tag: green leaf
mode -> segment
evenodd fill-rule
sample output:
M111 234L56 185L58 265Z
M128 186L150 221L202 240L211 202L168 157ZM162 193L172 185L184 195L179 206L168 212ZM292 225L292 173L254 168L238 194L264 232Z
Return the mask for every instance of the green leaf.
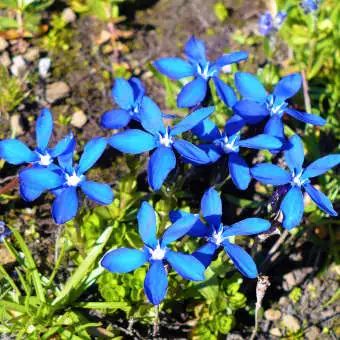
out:
M7 17L0 17L0 30L17 29L19 27L17 21L15 19Z
M125 302L81 302L74 305L74 307L76 307L88 309L120 309L124 311L129 312L129 310L132 308Z

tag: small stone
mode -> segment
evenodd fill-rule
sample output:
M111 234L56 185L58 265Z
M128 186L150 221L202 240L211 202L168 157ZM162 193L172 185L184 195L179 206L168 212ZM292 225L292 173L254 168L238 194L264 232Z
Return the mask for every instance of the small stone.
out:
M83 111L81 110L77 110L79 111L74 112L72 116L71 122L71 126L72 125L78 128L82 128L86 123L87 121L87 117Z
M70 8L65 8L62 12L62 19L67 23L71 23L75 21L76 19L76 15L72 9Z
M41 58L39 61L38 68L40 77L44 79L48 77L49 73L48 74L51 65L51 61L50 58L46 57L45 58Z
M10 56L8 52L3 52L0 56L0 65L1 65L7 68L11 65L11 61Z
M7 48L9 44L8 43L4 38L0 37L0 51L3 51L7 49L5 48Z
M10 123L11 129L17 137L24 134L24 129L22 119L20 115L18 114L12 114L10 118Z
M305 338L308 340L316 340L320 338L320 332L319 328L315 326L310 326L305 332Z
M283 285L285 290L291 290L296 284L295 276L294 276L293 272L289 272L283 276L284 282L284 284Z
M17 77L22 77L25 73L27 69L27 67L26 63L24 59L20 54L19 56L15 56L12 60L12 64L10 68L12 74Z
M49 103L53 103L59 100L68 96L70 92L70 88L65 82L59 81L48 85L46 89L46 99Z
M110 32L106 30L102 30L99 35L99 37L95 40L96 44L101 45L110 40L111 38L111 34Z
M282 333L279 328L271 328L269 332L272 336L279 337L283 336L282 335Z
M272 321L279 320L281 316L281 312L279 310L269 309L265 311L265 315L264 313L266 319Z
M278 301L279 305L280 305L284 307L288 306L290 302L288 298L289 297L283 296L279 299L279 303Z
M298 319L292 315L284 315L282 319L282 325L289 330L294 333L298 331L300 328L300 323Z
M30 47L24 55L24 57L27 61L32 62L33 62L39 58L40 53L39 48L35 47Z

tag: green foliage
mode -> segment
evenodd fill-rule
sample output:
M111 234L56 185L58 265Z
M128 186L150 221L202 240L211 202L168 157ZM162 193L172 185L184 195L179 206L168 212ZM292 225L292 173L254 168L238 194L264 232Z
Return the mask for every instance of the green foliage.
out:
M302 289L299 287L294 287L292 291L290 292L289 297L295 304L298 303L301 298L302 294Z
M220 22L225 22L228 17L228 11L223 2L216 2L214 5L214 11L215 15Z

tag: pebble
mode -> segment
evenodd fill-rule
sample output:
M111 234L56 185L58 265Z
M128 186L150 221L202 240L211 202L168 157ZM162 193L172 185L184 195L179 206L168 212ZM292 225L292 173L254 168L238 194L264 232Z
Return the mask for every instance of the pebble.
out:
M27 67L26 63L24 59L20 54L19 56L15 56L12 60L12 64L10 68L12 74L17 77L22 77L25 73L27 69Z
M53 103L63 98L67 97L70 93L70 88L65 82L59 81L47 85L46 92L46 99L49 103Z
M62 19L67 23L71 23L75 21L77 17L76 16L75 12L70 8L65 8L62 13Z
M272 336L279 337L283 336L282 335L282 333L280 329L278 328L271 328L269 332Z
M50 65L51 67L51 62L50 58L46 57L44 58L42 58L39 60L38 67L40 77L44 79L48 77L49 73Z
M24 134L24 129L21 116L18 114L12 114L10 118L10 123L11 129L17 137Z
M10 66L11 62L10 56L8 52L3 52L0 56L0 65L1 65L7 68Z
M24 55L24 57L27 61L32 62L33 62L39 58L40 53L39 48L35 47L30 47Z
M272 321L279 320L281 316L281 312L278 310L273 309L269 309L265 311L264 315L266 319Z
M85 111L79 110L77 111L76 111L72 114L71 125L72 125L78 128L82 128L86 123L87 121L87 117L84 112Z
M294 333L298 331L300 328L300 323L298 319L292 315L284 315L282 319L282 325L289 330Z
M311 326L306 330L304 335L307 340L315 340L320 339L320 332L319 328L315 326Z
M7 49L5 48L7 48L9 44L8 43L4 38L0 37L0 51L3 51Z

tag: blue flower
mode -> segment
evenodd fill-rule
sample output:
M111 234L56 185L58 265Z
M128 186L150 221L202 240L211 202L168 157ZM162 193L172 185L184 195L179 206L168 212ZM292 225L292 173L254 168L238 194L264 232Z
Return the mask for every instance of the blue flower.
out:
M221 133L215 124L209 119L204 120L200 125L192 131L201 139L209 143L207 144L200 145L201 148L206 151L212 163L216 162L222 155L228 155L228 165L231 178L236 187L241 190L246 190L251 180L250 170L245 160L239 153L240 148L244 147L254 149L279 149L283 146L280 140L270 135L262 134L242 140L239 130L246 124L243 118L237 115L233 115L227 122L223 132Z
M0 221L0 242L3 242L6 237L10 236L12 232L11 231L5 224L3 221Z
M277 84L271 94L268 94L258 78L251 74L243 72L239 72L235 74L235 84L243 99L237 102L233 108L234 112L244 118L249 124L255 124L268 117L269 119L266 124L264 129L264 133L274 136L285 142L284 128L282 118L285 113L300 121L316 125L323 125L327 122L322 118L313 114L299 111L289 107L287 100L295 95L300 89L302 80L300 74L296 73L283 77Z
M16 165L31 163L35 166L40 166L47 167L53 163L53 159L68 151L69 146L73 143L73 136L71 133L58 142L56 146L52 148L48 148L49 143L53 128L53 120L51 112L46 108L44 108L38 117L36 124L36 142L37 146L33 151L28 147L24 143L17 139L7 139L0 141L0 157L11 164Z
M269 11L266 11L265 13L260 16L258 24L259 33L264 36L267 36L279 30L283 23L287 15L285 12L281 11L277 13L275 17L273 17Z
M165 231L161 238L157 240L156 233L156 215L151 205L146 202L143 202L137 216L139 233L144 244L143 250L127 248L122 248L111 250L105 254L100 263L106 269L114 273L126 273L134 270L143 265L144 263L149 262L150 266L145 278L144 285L144 290L147 297L150 302L155 305L159 305L165 297L167 289L168 283L166 264L169 264L179 275L188 280L199 281L204 280L204 275L205 267L194 256L173 251L168 247L169 243L173 242L180 238L188 232L196 221L198 217L192 216L185 216L179 219L169 227Z
M52 206L52 215L56 224L63 224L70 220L76 215L78 208L78 199L77 188L79 187L86 196L97 203L105 205L110 204L113 199L113 192L109 185L92 181L86 178L85 174L98 160L104 151L107 143L106 138L98 137L91 140L86 144L78 165L73 165L73 152L58 157L59 167L55 166L51 168L37 168L39 169L29 168L25 169L19 174L20 186L24 193L24 197L28 200L33 200L40 196L44 191L52 191L56 196Z
M187 161L196 164L206 164L210 162L209 158L205 152L196 146L189 142L181 139L175 138L178 135L191 129L204 119L208 117L214 111L214 107L201 108L193 112L173 127L165 127L162 118L162 113L156 104L148 97L144 97L141 106L141 124L147 132L137 129L130 129L116 134L109 138L109 144L121 152L133 154L138 154L156 149L151 156L148 165L148 180L149 184L154 191L160 189L171 170L175 169L176 163L176 157L173 148Z
M245 276L251 278L255 278L258 274L255 262L248 253L239 246L231 242L230 237L237 236L252 235L262 233L270 229L271 225L269 221L259 218L248 218L228 226L224 226L221 221L222 217L222 203L219 195L215 189L211 188L204 193L201 202L201 211L206 223L203 223L199 218L187 234L196 237L204 237L208 242L192 254L206 267L209 266L219 248L223 247L225 251L232 261L237 269ZM172 221L176 221L180 218L196 215L181 211L173 211L170 216Z
M320 0L302 0L300 6L301 4L301 6L305 12L306 13L310 13L316 11L318 9L320 2Z
M248 53L243 51L235 52L228 54L224 54L213 62L207 60L205 46L204 42L192 36L185 45L184 50L185 54L189 61L187 61L177 57L171 57L161 58L155 61L154 64L155 68L161 73L172 79L177 80L188 77L194 77L194 79L184 86L177 97L177 103L178 107L193 107L202 102L206 96L209 80L213 79L219 96L222 97L221 88L224 93L228 93L231 88L218 77L224 66L240 62L248 58Z
M311 185L310 178L318 176L326 172L340 163L340 154L334 154L323 157L313 162L305 168L303 168L304 156L303 144L299 136L295 135L289 139L289 144L288 148L285 152L285 159L290 171L287 171L276 165L269 163L258 164L251 169L251 175L257 180L265 184L270 184L276 186L286 185L288 190L284 196L280 205L280 209L283 214L283 227L289 230L299 225L302 219L304 210L303 191L305 191L319 208L326 213L332 216L338 216L332 205L331 201L320 191Z
M131 79L127 80L121 78L117 78L111 92L113 100L119 107L119 109L113 109L106 112L102 115L100 124L103 128L114 129L118 129L127 126L131 119L135 120L140 121L140 107L142 99L145 94L145 90L144 86L138 78L132 77Z

